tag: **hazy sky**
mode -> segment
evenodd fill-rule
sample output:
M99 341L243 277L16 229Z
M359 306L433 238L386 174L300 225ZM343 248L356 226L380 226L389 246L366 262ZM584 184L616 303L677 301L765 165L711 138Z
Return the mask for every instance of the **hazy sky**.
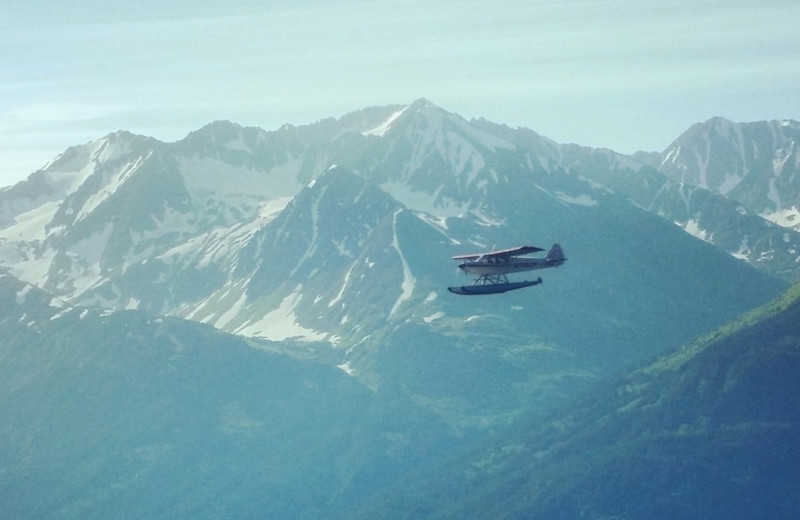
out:
M122 129L172 142L218 118L273 131L285 123L307 124L369 106L411 102L423 96L450 112L532 129L559 142L571 142L629 153L639 150L661 151L689 126L717 115L740 121L800 118L800 3L795 0L615 0L357 1L172 0L112 1L86 0L0 0L0 187L22 179L68 148Z

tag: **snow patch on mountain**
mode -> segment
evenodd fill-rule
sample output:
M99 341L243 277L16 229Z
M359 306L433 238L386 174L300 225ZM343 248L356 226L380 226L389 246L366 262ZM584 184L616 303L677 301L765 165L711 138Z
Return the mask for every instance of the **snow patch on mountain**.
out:
M669 163L677 163L678 159L681 154L682 149L680 144L669 149L664 155L659 166L662 167Z
M701 227L696 219L689 219L686 223L682 225L676 222L678 226L683 228L687 233L697 238L706 242L711 242L711 237L709 233Z
M91 159L97 163L110 162L130 154L132 150L131 142L134 135L127 132L122 131L110 134L98 141L91 154Z
M239 327L234 333L245 336L256 337L273 341L281 341L289 339L293 339L304 342L319 341L324 341L328 335L304 327L298 323L295 310L302 297L302 283L290 294L283 299L278 308L266 314L262 318Z
M349 361L342 364L337 365L337 369L338 368L343 371L348 375L352 377L353 375L354 377L355 372Z
M343 283L341 288L338 294L329 302L328 307L332 307L339 302L342 298L347 287L353 270L356 264L353 264L348 270L344 277Z
M504 224L504 220L492 216L480 210L475 211L469 211L470 215L474 217L474 221L477 225L488 228L497 227L502 227Z
M92 193L81 206L75 218L75 222L79 222L85 218L99 207L103 202L107 200L131 177L152 154L152 151L143 157L138 157L134 160L128 163L118 171L110 176L102 188Z
M49 269L57 253L52 249L47 249L39 253L32 250L23 251L21 255L16 250L13 255L7 253L6 249L4 246L0 251L5 261L9 261L19 255L18 260L10 264L9 271L10 273L21 280L42 285L47 281ZM1 240L0 245L5 245Z
M238 316L244 307L247 301L247 294L243 291L239 296L235 303L231 306L214 322L214 326L224 331L228 325Z
M597 206L598 202L591 197L590 195L586 194L582 194L575 196L570 196L563 192L557 191L555 193L560 200L568 204L575 205L590 207Z
M362 133L365 136L374 136L383 137L389 129L394 121L406 111L408 107L404 107L390 115L388 119L379 125L372 129Z
M421 220L427 223L433 227L441 232L446 237L451 238L445 233L448 229L447 218L439 216L432 215L428 213L420 211L415 211L415 216Z
M412 296L416 283L416 279L411 272L400 246L397 231L397 216L403 210L397 210L393 216L393 226L394 234L392 244L398 254L401 261L403 272L403 281L401 285L402 292L394 304L390 312L389 317L393 316L402 304Z
M445 313L441 311L438 311L429 316L423 317L423 321L427 324L429 324L438 319L444 318L445 314Z
M800 231L800 208L793 206L782 210L770 212L765 212L760 214L761 217L780 226L797 231Z
M59 207L60 203L56 201L48 201L28 211L19 214L15 216L15 223L3 229L0 229L0 242L4 240L14 241L19 240L31 241L42 240L46 239L46 226L52 219Z

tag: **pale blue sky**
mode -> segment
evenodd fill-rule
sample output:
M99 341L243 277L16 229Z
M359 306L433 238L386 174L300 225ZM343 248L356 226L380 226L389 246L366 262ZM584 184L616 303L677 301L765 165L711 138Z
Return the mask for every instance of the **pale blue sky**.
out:
M172 142L214 120L225 119L274 131L284 123L307 124L369 106L411 102L423 96L450 112L532 129L559 142L571 142L629 153L639 150L660 151L692 124L719 115L738 121L800 118L800 4L795 0L598 0L324 1L302 0L293 2L178 0L174 1L0 0L0 187L21 180L67 148L122 129Z

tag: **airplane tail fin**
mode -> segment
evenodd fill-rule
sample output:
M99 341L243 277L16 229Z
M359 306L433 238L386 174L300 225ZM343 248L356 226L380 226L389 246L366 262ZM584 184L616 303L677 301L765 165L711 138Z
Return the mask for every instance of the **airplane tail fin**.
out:
M549 262L555 263L558 265L562 264L563 262L567 260L564 255L563 251L561 247L557 242L551 247L545 259Z

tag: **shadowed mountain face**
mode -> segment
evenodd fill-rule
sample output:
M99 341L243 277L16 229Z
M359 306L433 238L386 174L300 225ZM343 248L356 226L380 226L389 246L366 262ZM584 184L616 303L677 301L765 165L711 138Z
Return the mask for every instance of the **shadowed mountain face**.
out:
M188 321L149 317L139 311L105 312L72 307L5 274L0 276L3 346L0 354L2 466L0 481L4 515L17 518L125 518L322 516L330 518L419 517L573 518L579 515L670 518L724 514L729 518L784 517L799 506L793 484L797 481L800 439L800 339L796 327L800 314L797 288L772 305L761 308L651 364L601 383L590 396L573 402L547 420L530 425L524 416L513 427L491 436L456 436L448 424L389 384L373 392L337 369L250 347L240 339ZM409 344L409 359L419 351Z
M186 320L150 317L138 310L109 313L66 306L61 301L3 274L0 278L0 331L4 339L0 348L0 467L0 510L6 518L223 518L321 516L392 480L408 469L431 461L456 440L440 421L391 391L372 392L336 368L254 348L241 339Z
M494 446L444 464L438 471L417 473L376 498L364 518L377 511L410 511L424 518L454 518L469 515L497 518L708 518L787 518L800 506L800 499L794 489L800 474L800 328L800 286L796 286L779 299L649 365L614 378L544 422L494 440ZM389 513L388 518L402 518L404 514ZM439 497L450 497L445 506Z

